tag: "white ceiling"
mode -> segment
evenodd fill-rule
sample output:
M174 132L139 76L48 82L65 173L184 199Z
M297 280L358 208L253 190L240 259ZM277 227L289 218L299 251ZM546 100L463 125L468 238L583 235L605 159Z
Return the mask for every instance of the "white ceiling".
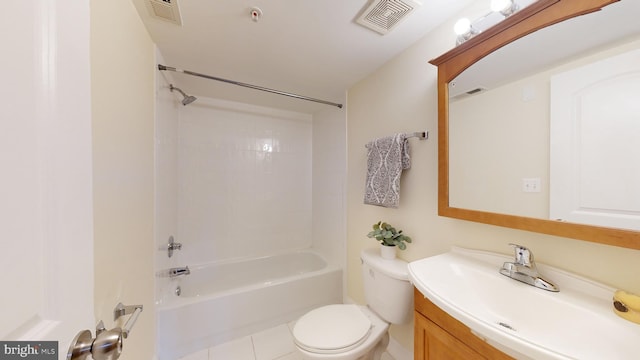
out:
M344 104L346 90L422 37L428 32L452 16L474 0L422 0L422 6L408 16L394 30L383 36L354 22L369 0L178 0L183 26L150 16L144 0L132 0L141 18L164 58L165 65L218 77ZM328 106L178 73L171 73L175 85L191 95L223 99L310 113ZM250 10L255 5L263 11L263 17L257 22L251 21Z

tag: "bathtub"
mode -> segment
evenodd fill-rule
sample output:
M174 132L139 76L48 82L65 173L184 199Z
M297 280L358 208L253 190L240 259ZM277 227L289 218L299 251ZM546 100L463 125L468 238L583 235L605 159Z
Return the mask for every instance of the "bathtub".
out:
M272 256L194 266L189 266L191 274L172 281L171 287L181 286L181 296L173 295L157 305L157 348L159 360L174 360L191 353L243 336L294 320L309 310L322 305L342 302L342 270L328 264L320 255L311 251L297 251Z

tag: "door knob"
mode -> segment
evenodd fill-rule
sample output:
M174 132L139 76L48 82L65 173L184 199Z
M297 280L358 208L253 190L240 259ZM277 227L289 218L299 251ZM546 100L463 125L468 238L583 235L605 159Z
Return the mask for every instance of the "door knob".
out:
M72 341L66 357L67 360L85 360L91 353L91 349L93 342L93 338L90 330L81 330L75 337Z
M96 325L96 339L92 338L90 330L81 330L72 341L66 356L66 360L86 360L90 354L93 360L117 360L122 353L123 345L123 338L127 338L132 328L143 309L143 305L136 305L126 306L121 303L119 303L114 310L114 320L126 315L131 315L123 327L119 327L109 330L106 329L102 320Z
M116 327L116 328L106 331L104 331L97 335L95 340L93 342L91 353L94 360L117 360L122 353L123 343L123 338L122 329Z
M96 339L93 338L90 330L83 330L79 332L71 343L66 359L69 360L86 360L90 354L93 360L117 360L122 353L123 341L122 329L117 327L108 331L103 329L102 321L100 321L96 333Z

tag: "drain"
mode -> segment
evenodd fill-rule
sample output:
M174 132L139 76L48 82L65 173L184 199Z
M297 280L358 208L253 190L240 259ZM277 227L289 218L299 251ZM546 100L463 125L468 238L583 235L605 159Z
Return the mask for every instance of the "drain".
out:
M179 286L177 286L175 290L175 295L180 296L181 294L181 287Z
M512 331L518 331L515 328L508 324L503 322L497 322L497 324L503 327Z

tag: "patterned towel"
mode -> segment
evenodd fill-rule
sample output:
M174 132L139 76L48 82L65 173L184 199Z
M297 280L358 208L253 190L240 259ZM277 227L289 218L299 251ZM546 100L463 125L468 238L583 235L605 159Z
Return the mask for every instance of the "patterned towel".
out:
M400 180L402 170L410 168L409 143L406 134L400 133L394 135L373 140L366 145L367 150L367 174L365 188L364 203L386 207L397 208L399 204Z

